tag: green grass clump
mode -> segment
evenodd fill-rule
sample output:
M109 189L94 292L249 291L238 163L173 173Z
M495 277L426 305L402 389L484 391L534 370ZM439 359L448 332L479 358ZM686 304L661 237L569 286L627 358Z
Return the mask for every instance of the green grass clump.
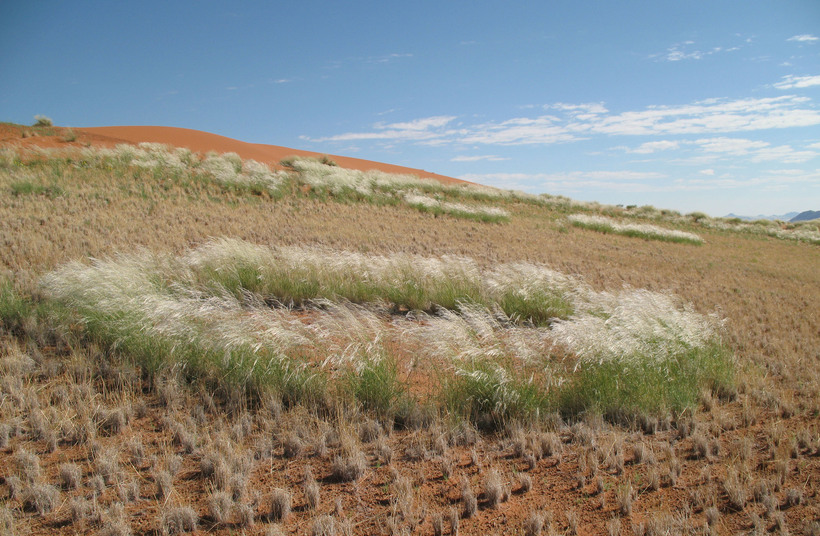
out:
M579 214L569 215L568 219L573 226L596 231L607 234L617 234L625 236L653 240L700 245L704 241L696 234L644 224L623 224L605 217Z
M343 402L395 422L415 423L420 406L438 399L439 408L489 430L515 421L533 422L558 410L569 418L592 411L622 422L645 413L663 415L693 406L704 387L722 395L731 392L733 383L731 355L720 343L715 329L718 319L701 315L672 297L647 291L595 292L578 281L538 265L503 265L481 271L472 260L448 257L377 256L302 248L268 248L235 240L217 240L178 257L144 254L67 265L43 277L44 306L63 315L52 314L55 322L114 354L125 356L152 377L170 370L219 394L256 398L273 392L287 404L324 405ZM7 286L0 288L0 312L5 326L20 326L31 313L31 305ZM421 399L409 395L415 372L403 380L399 372L406 366L424 375ZM282 306L284 302L304 308L299 313Z
M660 366L655 356L639 355L623 359L614 359L584 366L574 374L568 376L567 384L562 386L557 397L558 410L567 418L574 418L586 413L600 414L614 422L634 424L639 417L648 415L661 417L696 407L702 389L706 388L724 398L734 391L734 368L732 355L725 346L715 342L700 348L693 348L669 357Z
M382 418L394 417L406 402L407 393L405 387L399 378L397 365L393 358L366 356L358 364L347 371L344 384L348 387L349 391L363 408L373 412Z
M19 180L11 183L10 187L12 195L16 196L33 195L44 195L50 197L57 197L64 194L64 191L56 184L45 185L31 180Z
M531 377L522 377L515 371L489 360L480 360L470 364L457 367L452 378L446 381L443 386L444 403L451 414L460 415L482 429L489 430L501 429L509 422L534 422L547 415L550 409L550 402L544 385L536 381Z

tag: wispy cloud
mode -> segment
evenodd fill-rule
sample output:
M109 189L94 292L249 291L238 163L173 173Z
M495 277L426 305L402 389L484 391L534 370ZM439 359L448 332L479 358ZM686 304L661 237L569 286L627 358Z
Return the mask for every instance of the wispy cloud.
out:
M629 152L640 154L649 154L661 151L680 148L680 142L677 141L661 140L660 141L648 142L642 144L638 147L634 149L628 149Z
M739 138L730 138L721 137L696 140L692 143L705 152L725 156L736 157L743 156L753 163L776 161L790 164L795 163L802 163L817 157L820 153L809 150L797 150L789 145L774 146L767 142L756 140L751 140Z
M381 140L404 141L414 141L418 142L438 139L451 135L444 127L457 118L454 116L435 116L422 118L406 122L401 122L388 124L378 123L374 125L374 130L370 132L353 132L320 138L300 137L308 141L321 142L330 142L361 140Z
M466 174L458 177L468 181L500 187L573 196L594 191L603 191L635 194L646 193L721 190L733 190L754 187L770 190L783 190L794 186L802 188L820 186L820 170L806 170L794 169L772 170L749 176L737 177L730 174L717 175L713 169L702 169L696 177L671 179L667 176L660 174L639 174L635 176L628 172L606 172L601 173L581 171L551 174L501 173L479 174Z
M820 40L819 38L810 34L803 34L799 35L796 35L786 40L791 41L805 43L809 43L813 44Z
M373 56L363 59L367 63L373 63L377 64L388 63L400 59L413 57L413 54L409 53L392 53L387 55L377 56Z
M498 155L474 155L472 156L464 155L453 157L450 161L455 162L465 162L488 161L502 161L509 160L509 158L497 156Z
M658 136L716 134L820 125L820 113L808 97L787 95L778 97L735 99L711 99L684 105L656 105L640 110L612 113L602 104L553 104L543 107L551 113L534 117L519 117L470 125L459 123L453 128L456 116L436 116L389 124L376 123L370 131L345 133L321 138L304 138L311 141L388 140L396 142L408 141L426 144L519 145L544 145L577 141L598 135L615 136ZM650 142L639 147L635 152L644 153L675 148L673 140Z
M808 76L796 76L790 75L788 76L784 76L782 81L774 84L773 87L780 89L788 89L805 88L815 86L820 86L820 75Z
M565 194L575 194L598 190L628 192L633 193L637 192L660 191L659 180L667 178L664 174L652 172L616 171L576 171L560 173L540 173L536 174L514 173L465 174L458 178L473 182L495 186L507 189L517 189L536 192L547 192Z
M727 47L721 46L716 46L704 48L694 46L697 44L693 41L686 41L674 44L662 53L651 54L650 58L659 61L675 62L687 60L700 60L708 56L720 53L732 52L740 49L741 45L736 45Z

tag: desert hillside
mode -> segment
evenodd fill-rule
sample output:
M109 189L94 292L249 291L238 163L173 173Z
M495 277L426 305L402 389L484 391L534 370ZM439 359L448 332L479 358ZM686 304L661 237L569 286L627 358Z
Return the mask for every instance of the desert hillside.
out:
M820 231L815 224L747 223L648 207L620 207L493 189L412 169L239 141L203 132L161 127L57 128L3 124L0 139L0 530L10 534L266 534L817 534L820 529L820 330Z

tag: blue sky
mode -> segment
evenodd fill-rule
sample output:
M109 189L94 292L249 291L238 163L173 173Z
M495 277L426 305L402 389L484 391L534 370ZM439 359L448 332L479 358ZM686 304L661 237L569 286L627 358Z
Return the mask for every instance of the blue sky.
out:
M617 204L648 204L687 212L769 214L820 209L820 1L741 1L395 2L154 2L33 2L20 0L0 3L0 120L29 124L40 113L65 126L158 125L194 128L252 142L280 145L406 165L495 186Z

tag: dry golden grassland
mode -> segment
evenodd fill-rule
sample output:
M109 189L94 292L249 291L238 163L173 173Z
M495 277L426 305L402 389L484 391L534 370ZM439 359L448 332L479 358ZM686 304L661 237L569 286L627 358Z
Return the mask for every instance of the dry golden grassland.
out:
M87 152L85 156L3 154L0 173L0 534L152 534L169 533L260 534L819 534L820 478L820 248L810 242L722 228L704 218L575 203L562 199L440 187L406 178L374 177L297 163L285 174L227 158L163 151L128 157ZM660 384L657 399L636 388L641 403L612 402L619 388L607 382L659 370L675 379L672 365L719 357L720 374L693 375L695 393ZM701 245L653 240L575 227L566 217L580 211L698 234ZM544 307L543 290L562 307L538 318Z

